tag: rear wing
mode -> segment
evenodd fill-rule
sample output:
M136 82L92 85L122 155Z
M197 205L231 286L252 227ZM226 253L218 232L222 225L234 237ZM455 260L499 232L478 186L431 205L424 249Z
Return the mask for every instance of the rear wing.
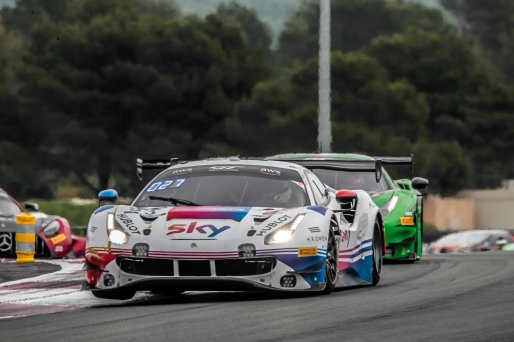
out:
M408 156L396 157L390 156L381 156L371 157L374 159L366 160L343 160L345 159L327 157L297 158L293 157L289 158L267 158L265 159L296 163L309 169L317 168L320 169L325 169L347 171L374 172L376 181L379 182L382 176L382 165L410 165L411 169L411 173L413 173L413 155Z
M158 170L165 169L171 166L178 164L179 160L178 158L162 159L144 159L136 158L136 166L137 176L139 180L143 180L143 170Z
M376 160L381 160L384 165L406 165L410 166L411 170L411 174L414 174L414 170L413 159L414 155L412 154L409 156L378 156L372 157Z
M274 160L295 163L309 169L314 169L312 168L346 171L375 172L375 178L378 183L382 176L382 161L377 159L375 160L344 160L332 158L301 158L303 159L288 158L274 159ZM272 157L268 160L273 160Z

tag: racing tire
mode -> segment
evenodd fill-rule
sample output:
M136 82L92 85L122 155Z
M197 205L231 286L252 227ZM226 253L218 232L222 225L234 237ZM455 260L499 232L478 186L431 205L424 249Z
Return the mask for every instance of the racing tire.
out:
M135 296L135 291L127 290L102 290L98 291L92 290L92 294L97 298L106 299L127 300L130 299Z
M337 281L338 263L337 258L338 260L338 253L337 249L338 249L335 237L332 231L329 234L327 246L327 251L325 271L325 278L326 284L323 293L327 295L331 293L334 289L336 285Z
M383 250L382 237L380 225L378 221L376 221L374 227L373 237L372 242L372 252L373 250L372 258L373 262L372 263L372 284L373 286L377 285L380 280L381 273L383 264Z

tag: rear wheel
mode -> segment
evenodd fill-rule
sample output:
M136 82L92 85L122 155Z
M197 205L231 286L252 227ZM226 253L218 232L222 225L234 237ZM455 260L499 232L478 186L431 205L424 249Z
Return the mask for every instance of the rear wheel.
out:
M324 294L330 294L335 287L337 280L337 272L338 268L337 259L337 245L335 237L332 231L331 231L328 238L327 251L325 273L326 288L323 291Z
M373 235L372 246L373 254L372 277L372 285L377 285L380 280L380 278L383 262L383 250L382 237L380 225L377 220L375 223Z

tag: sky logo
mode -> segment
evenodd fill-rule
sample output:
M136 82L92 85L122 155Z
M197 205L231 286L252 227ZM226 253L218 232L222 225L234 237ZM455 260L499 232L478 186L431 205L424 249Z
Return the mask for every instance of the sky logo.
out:
M211 224L199 225L198 226L198 222L191 222L189 225L185 224L177 224L171 225L168 229L167 236L183 233L187 234L191 234L196 232L202 234L208 234L207 237L209 238L213 238L224 231L230 229L230 226L223 226L219 228Z

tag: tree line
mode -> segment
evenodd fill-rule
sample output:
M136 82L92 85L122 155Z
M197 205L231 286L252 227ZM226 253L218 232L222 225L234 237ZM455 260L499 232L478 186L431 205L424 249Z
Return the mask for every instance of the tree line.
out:
M226 155L259 156L288 152L316 152L317 98L318 1L306 0L286 21L277 49L271 49L272 33L255 10L234 2L221 4L215 12L203 17L181 13L180 8L171 0L17 0L15 6L1 9L0 30L0 186L20 197L53 197L59 186L74 185L90 196L103 187L116 187L124 195L133 196L140 187L135 176L135 157L156 158L176 157L187 159ZM514 58L512 1L444 0L443 4L453 16L449 19L438 10L399 0L332 0L332 91L333 149L338 152L361 152L376 155L415 154L415 172L431 179L431 190L447 195L466 187L496 187L502 179L514 176L513 154L514 116Z

